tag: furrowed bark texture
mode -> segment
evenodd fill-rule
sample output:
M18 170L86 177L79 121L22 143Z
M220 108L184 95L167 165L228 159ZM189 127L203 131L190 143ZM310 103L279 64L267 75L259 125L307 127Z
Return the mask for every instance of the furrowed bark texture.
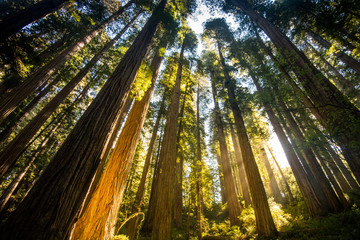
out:
M150 166L152 160L153 152L157 135L158 130L160 125L160 121L162 117L163 113L165 109L165 102L166 98L165 93L164 93L158 113L158 114L153 130L146 157L142 174L139 186L137 191L132 209L132 214L133 214L140 211L141 209L142 201L145 191L145 187ZM135 217L130 220L129 221L127 230L127 234L130 240L132 240L136 239L136 232L138 225L139 217Z
M171 239L171 227L173 215L174 191L175 176L176 156L176 144L180 98L180 92L182 72L182 65L184 50L184 44L183 44L180 52L180 56L175 83L170 105L169 105L163 140L159 158L159 174L155 191L156 198L154 209L155 207L154 219L152 227L151 240L164 240Z
M104 148L109 139L110 132L125 102L138 70L150 44L160 20L158 16L167 4L164 0L159 3L157 8L122 59L112 75L80 119L52 160L49 165L28 195L8 220L1 233L0 238L7 239L31 238L44 239L61 239L66 236L83 201L101 160Z
M251 18L268 36L279 50L282 55L297 76L308 96L321 115L322 119L318 119L324 127L341 147L344 155L358 181L360 179L360 114L359 110L333 85L329 81L321 72L316 69L306 57L282 32L263 17L252 9L247 0L228 0ZM347 116L345 119L343 116Z
M228 95L231 109L233 113L239 142L240 146L246 174L248 180L251 197L255 213L256 221L257 231L260 235L269 236L277 234L277 232L270 210L266 194L261 178L258 167L256 163L248 137L246 129L241 112L237 104L235 94L234 86L231 82L231 79L223 56L221 50L221 46L218 41L218 50L220 58L221 65L222 65L225 78L225 86L228 91Z
M112 45L116 43L117 41L127 29L135 20L138 15L138 13L120 32L117 36L107 43L105 45L86 65L85 67L81 69L75 77L58 93L26 126L4 150L0 154L0 176L2 176L6 171L16 160L20 156L27 144L33 137L41 127L59 106L67 97L73 90L82 79L87 75L94 65L98 62L102 55L110 49Z
M37 70L23 81L20 85L16 87L10 92L3 95L0 100L0 123L24 100L38 87L44 82L49 79L51 75L55 72L68 60L77 52L93 39L101 30L123 13L126 8L130 6L132 2L131 1L123 7L122 7L115 13L110 17L105 20L87 33L81 38L62 52L52 60L44 66Z
M217 98L217 92L215 86L214 80L213 73L211 73L211 82L214 104L215 118L217 130L218 139L220 148L220 151L224 181L224 186L225 194L228 205L229 212L230 224L240 226L241 222L239 218L242 210L241 206L236 195L235 181L234 177L232 173L231 165L228 151L221 114Z
M72 235L72 239L111 239L114 234L118 211L122 200L124 190L138 141L145 118L157 77L161 63L163 57L157 56L154 57L151 66L153 72L152 81L152 85L147 91L141 101L135 101L119 137L118 141L96 188L84 212L76 224Z

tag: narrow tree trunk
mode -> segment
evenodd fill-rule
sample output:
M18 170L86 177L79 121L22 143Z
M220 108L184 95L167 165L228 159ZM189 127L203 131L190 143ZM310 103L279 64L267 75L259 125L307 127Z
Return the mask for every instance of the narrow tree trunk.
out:
M68 4L69 0L43 0L23 10L11 15L5 16L0 22L0 41L3 41L20 30L27 25L35 21L44 17L48 14L52 13L58 9L62 8L66 4Z
M235 156L237 163L238 171L240 179L240 184L243 196L245 203L245 207L247 207L252 203L251 200L248 184L248 182L245 171L243 163L243 161L241 153L241 149L232 124L231 122L230 125L230 131L232 140L234 147L235 152Z
M174 192L175 175L176 157L176 141L178 122L180 98L180 92L182 73L184 49L185 45L183 44L181 48L175 83L171 99L171 102L168 108L168 113L165 128L162 146L159 158L159 174L155 191L155 195L157 199L154 206L155 210L151 237L152 240L166 240L171 238L171 227L173 216Z
M3 211L5 206L17 187L24 177L39 155L43 153L46 145L57 129L60 125L60 121L47 135L40 145L38 147L35 153L30 158L30 159L24 168L22 172L20 172L3 193L0 199L0 212L2 212Z
M360 63L356 60L350 56L341 51L337 51L339 52L335 53L335 56L348 66L358 73L360 74ZM327 49L330 49L331 47L331 43L322 38L321 36L310 30L308 30L308 34L323 47Z
M159 14L161 14L166 4L166 0L162 0L119 64L112 75L89 107L82 116L33 188L8 220L4 226L7 232L1 231L0 238L8 239L21 238L34 238L41 239L62 238L66 236L84 200L102 157L102 152L110 136L110 131L125 102L135 77L160 21Z
M151 68L153 71L152 80L152 84L140 102L136 100L130 112L115 148L109 160L105 170L96 186L94 193L92 194L88 205L76 223L71 238L74 239L111 239L114 233L118 210L120 206L127 178L135 152L137 144L145 118L160 67L163 58L157 54L154 58L151 64Z
M139 14L139 12L120 32L117 36L110 41L87 63L85 67L81 69L77 75L49 102L26 126L4 150L0 154L0 176L2 176L7 170L16 160L19 157L27 143L31 140L36 133L58 107L89 72L94 65L98 62L102 55L110 49L117 41L128 28L135 20Z
M314 67L302 52L298 50L294 44L277 28L259 14L252 9L247 0L228 0L248 15L259 25L269 37L297 76L311 100L322 116L323 120L320 120L321 123L341 147L352 170L358 179L360 179L360 150L359 145L360 127L360 112L337 88ZM347 116L345 119L343 116ZM338 126L342 126L340 129Z
M335 179L332 172L331 172L322 156L316 151L318 150L314 150L314 152L318 158L319 161L326 174L335 190L342 205L343 205L344 209L348 208L350 206L349 203L345 197L339 185Z
M165 102L166 98L165 95L165 91L164 93L158 113L158 115L154 126L152 132L152 134L148 148L147 154L145 160L144 166L141 178L137 192L135 198L132 208L132 214L139 212L141 208L142 202L143 197L145 192L145 187L150 166L153 154L154 147L157 136L157 133L160 125L160 121L162 117L163 113L165 109ZM136 234L138 225L139 217L135 217L128 221L129 222L127 230L127 236L128 234L130 240L135 240L136 238Z
M219 178L220 182L220 191L222 202L222 204L228 203L227 202L225 191L224 174L223 166L220 154L219 155L219 150L216 150L216 157L218 165ZM216 132L215 134L217 134Z
M309 211L312 216L322 216L327 214L327 205L324 206L318 195L311 183L296 154L285 133L282 128L280 123L269 103L263 100L262 100L265 110L267 114L277 136L282 146L291 168L304 198L306 206L308 207ZM258 91L262 94L263 90L259 83L258 83L256 78L253 78L255 84Z
M200 93L199 84L198 82L197 97L197 103L196 101L197 111L196 113L197 119L196 123L197 127L196 133L197 151L196 153L197 159L195 166L196 170L196 185L197 205L197 217L196 215L197 223L197 236L198 240L202 239L203 226L202 228L202 217L203 213L202 206L202 157L201 143L200 128Z
M277 234L277 232L270 210L265 191L258 168L252 150L248 137L246 129L241 112L237 104L235 94L234 86L229 75L226 64L221 51L221 47L218 41L218 50L220 58L221 65L222 65L225 78L225 85L228 91L228 95L231 109L233 113L238 137L242 155L244 163L244 166L249 185L250 192L255 214L257 230L260 235L269 236Z
M355 104L359 109L360 105L360 96L359 92L352 83L341 74L333 65L329 63L327 59L312 46L309 42L305 40L306 45L310 47L312 51L316 53L319 57L320 59L325 65L334 75L332 79L335 83L339 89L340 89L349 97L353 99L355 98Z
M267 147L277 167L282 177L286 190L288 193L290 200L290 202L293 202L295 200L291 191L290 187L284 174L273 153L271 149L268 147Z
M343 206L338 198L335 193L324 173L315 156L311 149L308 145L305 138L299 128L295 120L292 116L284 102L278 97L277 99L280 106L282 110L282 113L286 119L286 120L289 125L291 130L302 149L305 157L316 180L319 184L323 191L326 196L326 198L331 206L333 211L343 211ZM280 92L275 86L274 94L279 96Z
M359 185L358 184L348 169L342 161L338 154L332 148L328 143L325 147L330 154L340 170L343 174L350 185L352 189L359 189Z
M222 164L224 179L224 184L226 199L228 204L230 223L232 225L236 225L240 226L241 224L239 217L242 211L241 206L237 198L234 178L231 170L231 166L224 130L223 123L221 118L221 114L217 98L217 92L215 86L213 72L211 72L211 84L213 96L214 104L215 118L217 129L217 134L220 147L221 160Z
M58 75L54 80L43 89L39 94L35 96L35 98L31 100L31 102L27 105L25 107L17 118L16 120L12 121L5 119L4 123L5 122L10 122L3 131L0 134L0 143L7 139L10 135L23 120L29 115L31 111L40 101L53 87L62 78Z
M278 203L284 205L287 203L281 194L280 189L271 166L265 150L263 146L260 150L261 152L261 156L264 163L269 176L271 190L274 196L274 200Z
M0 122L2 122L17 106L19 104L24 100L39 86L45 81L55 72L68 60L77 52L94 38L102 29L119 16L123 13L125 9L131 5L132 1L131 1L124 6L120 8L118 11L98 25L93 29L88 32L77 41L71 45L62 52L52 60L44 66L40 68L24 80L20 85L16 87L10 92L5 94L1 97L0 108Z

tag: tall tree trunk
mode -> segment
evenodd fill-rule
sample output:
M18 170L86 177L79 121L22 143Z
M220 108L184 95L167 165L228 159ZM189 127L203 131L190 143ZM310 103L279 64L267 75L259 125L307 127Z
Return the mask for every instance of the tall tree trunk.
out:
M225 136L223 123L219 106L217 98L217 93L214 81L215 81L213 72L211 72L211 84L214 103L215 118L217 130L217 134L220 147L221 160L224 178L224 184L226 199L228 204L230 223L232 225L236 225L240 226L241 222L239 218L242 210L241 206L236 195L235 181L231 169L231 165Z
M227 201L225 192L224 173L223 166L220 154L219 155L219 150L216 150L216 157L218 165L219 178L220 182L220 191L222 202L222 204L225 204Z
M138 189L136 193L135 199L132 208L132 214L139 212L141 208L142 202L143 197L145 192L145 187L149 170L153 154L154 147L157 136L157 133L160 125L160 121L164 112L165 108L165 104L166 98L165 92L164 92L160 107L158 111L158 115L154 126L152 131L152 135L150 140L142 174ZM127 234L130 240L136 240L136 232L138 225L139 218L137 216L129 220L127 231Z
M4 122L8 122L9 123L6 127L0 134L0 143L7 139L10 135L23 120L29 115L31 111L40 101L53 87L56 84L60 81L61 77L57 76L55 79L36 95L34 99L32 99L30 103L25 106L25 107L17 117L15 121L14 119L13 121L5 119Z
M121 133L118 141L98 184L97 184L94 192L91 196L89 203L77 222L76 223L71 238L74 239L111 239L114 233L117 217L128 175L135 152L137 144L150 101L162 60L162 56L157 53L151 63L151 68L153 72L152 79L152 84L144 96L141 101L135 101L134 105L131 110Z
M166 0L162 0L117 67L112 75L89 107L85 112L69 135L29 194L10 217L4 226L7 232L1 231L0 238L8 239L21 238L34 238L41 239L62 238L66 236L84 200L102 157L102 152L111 134L111 130L124 104L135 77L160 21L159 14L161 14L166 4Z
M225 77L225 85L228 91L228 95L231 109L233 113L238 137L242 155L244 163L245 172L248 180L251 197L255 213L257 230L260 235L269 236L277 234L277 231L271 214L264 187L261 178L258 167L256 163L248 137L245 125L243 119L242 114L238 106L236 101L234 85L231 80L226 64L221 51L221 47L218 41L218 50L221 64L223 68L223 72Z
M309 46L313 52L314 52L319 56L320 60L324 63L328 70L329 70L335 75L332 79L335 83L337 87L341 90L349 97L353 99L355 98L355 104L359 109L360 107L360 96L359 92L352 83L352 82L345 78L333 65L329 63L327 59L312 46L308 41L304 40L304 41L308 47Z
M334 177L332 172L330 170L325 161L326 161L317 150L313 150L316 155L321 165L335 190L342 205L343 205L344 209L348 208L350 206L349 203L345 197L338 183Z
M295 200L290 188L290 187L284 174L273 153L271 149L267 146L268 149L278 169L281 175L287 192L289 196L290 202L293 202Z
M0 176L2 176L7 170L16 160L19 157L27 143L31 140L36 133L58 107L67 97L71 92L84 77L88 74L92 67L96 64L103 54L109 50L117 41L127 29L135 20L139 13L120 31L120 32L115 38L110 41L88 62L85 67L81 69L75 77L52 99L26 126L4 150L0 154Z
M338 51L339 52L335 53L335 56L348 66L358 73L360 74L360 63L356 60L350 56L349 56L342 51ZM331 43L321 37L321 36L310 30L307 30L308 34L323 47L327 49L330 49L332 45Z
M274 173L272 169L268 158L264 147L261 147L260 152L261 150L261 156L264 163L269 176L271 190L274 196L274 200L278 203L284 205L287 203L281 194L279 186L275 177Z
M254 11L246 0L228 0L244 12L261 27L278 49L284 58L297 76L311 100L322 116L323 120L319 120L324 127L341 147L351 169L358 179L360 179L360 146L359 142L360 130L360 112L334 85L315 68L302 52L298 50L294 44L277 28L258 13ZM345 119L343 116L347 116Z
M6 39L10 36L17 32L27 25L35 21L44 17L48 14L52 13L58 9L62 8L66 4L68 4L69 0L43 0L29 7L14 14L6 16L0 21L0 41L4 41Z
M175 178L174 192L175 190L174 197L173 222L174 226L179 229L183 228L182 227L182 208L183 204L182 197L183 191L182 187L183 175L183 169L184 159L183 150L180 144L181 132L182 134L183 128L183 120L186 100L187 94L187 88L188 86L185 87L185 92L183 95L183 101L181 109L179 115L179 120L177 132L177 138L176 142L177 142L176 146L177 158L175 169Z
M13 193L27 173L30 168L33 164L39 155L43 153L46 145L50 139L55 133L61 122L59 122L47 135L40 145L38 147L36 151L30 158L30 159L22 171L23 172L20 172L3 193L0 199L0 212L2 212L3 211L5 206Z
M309 211L312 216L321 216L326 215L328 211L326 202L320 201L324 198L318 196L320 193L315 190L310 181L293 148L281 126L279 121L271 107L269 103L264 100L262 100L263 105L271 123L284 151L297 182L304 198L306 206L308 207ZM263 90L256 78L253 78L254 82L259 93L263 93Z
M240 179L240 184L243 196L245 203L245 207L247 207L252 203L251 200L250 193L248 185L248 181L246 175L243 163L243 161L241 153L241 149L237 138L233 127L232 123L230 123L230 130L232 141L234 146L236 162L237 162L238 171Z
M45 81L49 79L51 75L55 72L68 60L77 52L94 38L100 31L124 12L124 10L132 4L132 1L131 1L119 9L118 11L81 37L78 41L71 45L62 52L52 60L44 66L37 70L23 81L20 85L16 87L10 92L5 94L1 97L0 108L0 122L2 122L17 106L19 104L24 100L39 86Z
M196 171L196 181L197 213L197 217L196 215L197 223L197 236L198 240L202 239L203 226L202 228L202 217L203 213L202 206L203 205L202 198L202 151L201 146L200 125L200 94L199 81L198 83L197 96L197 100L196 104L197 108L196 117L196 123L197 127L196 134L197 149L196 154L197 158L195 159L197 160L195 165Z
M159 174L155 191L156 200L154 208L156 209L153 221L151 239L154 240L166 240L171 238L171 226L173 217L174 191L175 176L176 156L176 141L178 122L180 99L180 92L182 73L182 67L184 55L184 49L185 45L183 44L181 48L175 83L171 99L171 102L168 108L168 113L165 128L162 146L159 158Z

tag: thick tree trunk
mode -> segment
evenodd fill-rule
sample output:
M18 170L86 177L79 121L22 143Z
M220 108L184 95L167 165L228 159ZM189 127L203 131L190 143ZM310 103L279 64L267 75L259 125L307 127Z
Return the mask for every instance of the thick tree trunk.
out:
M152 81L152 85L147 91L141 101L135 101L119 137L119 139L98 184L97 184L94 192L91 196L89 203L81 216L75 225L71 238L74 239L111 239L114 233L117 217L128 175L135 152L137 144L150 101L162 60L162 56L156 55L151 64L151 69L153 70Z
M49 79L51 75L55 72L68 60L77 52L88 43L106 26L124 12L125 9L131 5L132 1L131 1L123 7L121 7L118 11L91 30L74 43L67 48L52 60L44 66L40 68L24 80L20 85L16 87L10 92L5 94L1 97L0 108L0 123L24 100L38 87L44 82Z
M174 197L173 221L173 224L176 228L181 229L182 227L182 207L183 203L182 198L183 188L182 190L183 173L183 169L184 159L183 150L180 144L180 139L183 128L183 120L186 100L187 94L187 85L185 88L185 92L183 95L183 101L181 109L179 115L179 125L178 125L176 145L177 159L175 169L175 174Z
M105 45L78 73L47 105L37 114L15 138L0 154L0 176L2 176L12 164L13 164L23 151L28 142L32 139L35 134L59 106L67 97L73 90L77 85L89 72L93 66L97 63L104 53L106 53L117 41L128 28L135 20L138 15L138 13L120 32L119 34Z
M228 91L228 95L231 109L233 113L238 137L241 148L242 157L244 162L244 166L249 185L250 192L255 214L257 230L260 235L269 236L277 234L277 231L271 214L264 187L261 178L258 167L256 163L248 137L246 129L241 112L237 104L235 94L234 86L232 82L225 63L225 60L222 55L220 43L218 41L218 50L220 58L221 65L222 65L225 78L225 85Z
M0 21L0 42L6 39L10 36L17 32L27 25L35 21L44 17L48 14L52 13L58 9L62 8L66 4L68 4L69 0L43 0L19 12L12 15L6 16Z
M251 200L248 184L248 182L243 164L243 161L241 153L241 149L232 124L231 122L230 125L230 130L232 141L234 146L236 162L237 162L238 171L240 179L240 184L242 192L243 197L245 202L245 207L247 207L252 203Z
M273 153L271 149L267 146L268 149L278 169L282 177L287 193L288 193L290 202L293 202L295 200L290 188L290 187L284 174Z
M162 0L119 64L112 75L89 107L85 112L54 157L42 175L28 195L8 220L4 226L5 231L1 231L0 236L5 239L26 238L48 239L55 238L65 238L84 200L102 157L102 152L110 136L110 132L124 104L135 77L160 21L158 14L161 14L166 4L166 0Z
M142 201L145 191L145 187L150 166L153 154L155 143L157 137L157 133L160 125L160 121L164 112L165 108L165 102L166 98L165 95L165 91L163 96L156 121L152 131L152 134L148 148L147 154L145 160L144 166L141 178L137 192L135 198L132 208L132 214L133 214L140 211L142 203ZM137 217L132 218L134 219L129 220L129 222L127 230L127 236L128 234L130 240L135 240L136 238L136 232L138 225L139 218Z
M245 0L228 0L252 18L264 31L272 41L297 76L311 100L322 116L319 120L324 127L341 147L350 167L358 180L360 178L360 146L359 142L360 130L360 112L337 88L314 67L302 52L298 50L294 44L278 29L259 14L252 9L249 3ZM343 116L347 116L345 119Z
M241 206L236 195L235 181L231 169L231 165L227 146L221 114L217 98L217 92L215 86L214 80L213 73L211 73L211 82L214 104L215 118L217 130L217 134L220 147L221 160L224 178L224 184L226 199L228 204L230 223L232 225L236 225L240 226L241 222L239 218L242 210Z
M176 79L170 105L169 105L163 140L162 147L160 151L159 162L159 174L155 191L156 200L154 208L156 209L152 226L151 240L166 240L171 238L171 226L173 217L174 191L176 158L176 141L178 122L180 99L180 92L182 73L182 65L185 44L183 44L181 49L177 72Z
M271 191L274 197L274 199L276 202L281 204L284 205L287 203L281 194L280 189L271 166L265 150L263 146L260 150L261 152L261 156L264 163L269 176L270 182Z

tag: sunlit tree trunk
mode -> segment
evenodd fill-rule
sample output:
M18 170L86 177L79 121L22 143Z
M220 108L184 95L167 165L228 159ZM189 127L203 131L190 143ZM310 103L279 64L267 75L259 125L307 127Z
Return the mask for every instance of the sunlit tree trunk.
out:
M29 7L14 14L6 16L0 21L0 41L2 41L20 30L27 25L39 19L40 19L62 7L70 1L67 0L43 0Z
M282 195L281 194L280 189L271 166L265 150L263 146L260 150L261 152L261 156L264 163L269 176L270 182L271 192L272 192L274 196L274 200L279 203L284 205L286 202Z
M289 199L291 202L295 200L294 198L291 190L287 180L283 172L274 155L271 149L267 146L267 148L269 151L281 175L287 192L289 196Z
M109 159L106 167L96 187L94 192L90 197L89 203L81 216L75 225L72 235L72 239L110 239L114 233L117 217L128 175L135 152L137 144L145 118L162 60L162 56L156 55L152 61L151 68L153 72L152 79L152 84L140 101L135 101L120 135L113 152Z
M0 238L6 239L15 238L35 238L40 239L63 238L67 235L84 200L102 158L103 150L111 135L110 129L114 126L116 119L123 107L138 70L151 42L160 20L157 14L161 14L166 4L166 0L162 0L129 49L126 53L113 73L92 103L79 120L40 178L24 200L10 217L4 226L7 232L1 231Z
M160 121L164 112L165 108L165 101L166 99L165 94L165 92L161 102L160 107L158 111L158 115L152 131L152 135L150 140L142 174L138 189L136 193L135 199L132 208L132 214L133 214L140 211L142 203L142 201L145 191L145 187L150 166L153 155L153 152L157 135L158 130L160 125ZM134 217L133 219L129 220L129 222L127 230L127 236L128 234L130 240L132 240L136 239L136 232L138 225L139 217Z
M120 32L119 34L105 45L78 73L75 77L71 79L69 83L53 98L50 101L26 126L4 150L0 154L0 175L1 177L12 164L13 164L23 151L26 145L33 137L36 133L47 120L56 110L59 106L67 97L73 90L89 72L93 66L97 63L104 53L106 53L117 41L128 28L135 20L138 15L138 13Z
M217 129L217 135L220 147L220 151L221 157L222 167L224 178L224 184L226 199L228 204L230 223L232 225L241 225L241 222L239 218L242 210L239 202L236 195L235 181L231 169L231 165L224 131L223 122L221 118L221 114L217 98L217 92L215 86L213 72L211 72L211 82L214 104L215 118Z
M238 137L245 169L246 175L248 180L251 197L255 213L256 222L257 230L260 235L269 236L277 234L277 231L271 214L264 187L261 178L258 167L256 163L248 137L246 129L241 112L236 101L234 85L231 81L231 79L221 51L221 46L218 41L218 50L221 64L223 68L223 72L225 77L225 85L228 91L228 95L231 109L233 113Z
M230 131L233 144L234 145L235 155L236 160L240 179L240 184L243 196L245 203L245 207L248 207L251 203L251 199L247 180L246 175L243 164L243 161L241 153L241 149L237 138L235 132L231 123L230 124L229 123Z
M155 195L157 199L155 202L155 211L151 237L152 240L166 240L171 238L171 227L173 216L174 190L176 158L176 141L178 122L180 99L180 92L182 73L184 49L185 45L183 44L180 51L180 56L177 70L176 79L168 111L164 133L162 147L160 151L159 162L159 174L155 191L156 191Z
M276 27L258 13L252 9L247 0L228 0L250 17L269 37L297 76L308 96L315 106L321 115L323 119L318 119L324 127L341 147L344 155L357 179L360 179L360 150L359 145L360 127L360 112L325 76L313 66L303 53L297 49L295 45ZM343 116L347 116L345 119Z
M93 29L88 32L77 41L71 45L58 55L52 60L44 66L40 68L33 73L23 81L20 85L16 87L10 92L3 95L0 100L0 123L24 100L38 87L44 82L48 80L53 73L55 72L68 60L77 52L93 39L103 28L113 21L124 12L124 10L132 4L131 0L129 3L122 7L115 13Z

